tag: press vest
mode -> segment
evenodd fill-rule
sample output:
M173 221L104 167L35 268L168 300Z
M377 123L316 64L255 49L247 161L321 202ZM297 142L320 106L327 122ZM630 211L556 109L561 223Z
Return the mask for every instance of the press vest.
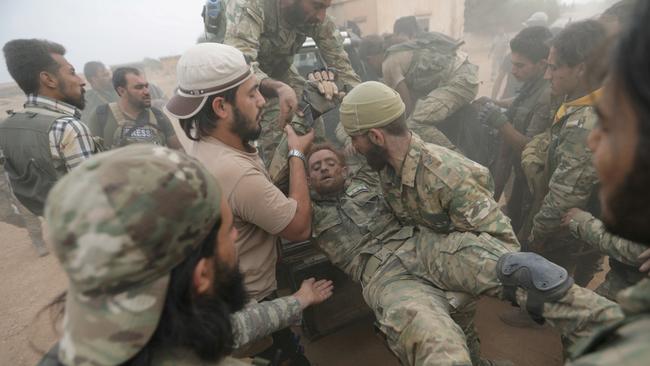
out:
M149 143L163 146L167 145L166 137L159 125L157 117L152 108L148 108L148 122L135 121L127 118L116 102L98 107L97 112L102 127L102 131L106 131L106 125L108 118L108 112L110 111L116 123L116 127L111 137L110 144L105 134L104 137L105 141L110 149L125 146L136 143Z

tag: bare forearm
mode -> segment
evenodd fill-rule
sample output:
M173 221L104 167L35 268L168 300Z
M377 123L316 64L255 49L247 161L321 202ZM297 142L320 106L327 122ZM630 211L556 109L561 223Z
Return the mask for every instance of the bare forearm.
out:
M295 230L300 238L297 240L304 240L309 237L311 225L311 204L304 163L302 160L296 157L291 157L289 161L290 171L290 180L289 197L297 201L297 208L294 218Z
M405 117L409 117L413 111L414 103L411 98L410 92L404 81L402 81L397 85L395 90L400 94L400 96L406 107L404 115Z

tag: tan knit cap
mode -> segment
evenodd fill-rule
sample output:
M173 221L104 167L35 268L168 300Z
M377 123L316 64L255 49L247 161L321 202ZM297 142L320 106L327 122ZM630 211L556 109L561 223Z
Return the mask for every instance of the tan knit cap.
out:
M357 86L348 94L344 98L340 108L340 121L349 136L359 135L372 128L378 128L386 126L401 116L405 110L405 105L397 92L384 84L372 81L362 83Z

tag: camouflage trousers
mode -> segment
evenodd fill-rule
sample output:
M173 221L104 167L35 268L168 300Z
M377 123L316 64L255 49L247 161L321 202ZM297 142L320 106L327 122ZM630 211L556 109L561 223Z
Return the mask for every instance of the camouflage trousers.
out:
M465 232L455 232L443 235L424 228L415 236L417 257L420 267L418 275L428 280L439 288L451 291L465 292L474 296L485 295L505 300L504 288L497 276L497 261L502 255L518 250L511 245L504 243L485 233L479 235ZM562 298L557 301L544 304L542 315L549 324L560 331L565 341L565 346L570 346L594 333L595 329L611 324L623 318L623 313L617 304L587 289L573 285ZM528 293L520 287L516 292L516 299L519 306L525 308Z
M413 275L399 256L393 255L386 259L368 280L362 280L364 300L374 311L380 329L385 336L389 347L403 365L480 365L480 343L474 325L474 317L476 306L476 299L463 294L450 294L436 287L426 279Z
M0 165L0 221L8 223L20 227L24 227L27 231L31 241L40 257L49 253L43 240L42 228L42 224L39 218L24 207L13 195L10 184L3 168Z
M277 186L281 188L288 188L289 178L288 161L287 156L289 152L286 135L283 130L278 127L279 109L279 105L277 97L268 100L264 108L261 119L262 133L257 141L260 154L266 166L272 181ZM304 118L294 115L290 124L298 135L303 135L308 132L312 127L315 131L315 136L314 143L321 143L325 141L325 131L322 118L319 118L315 121L313 126L309 126Z

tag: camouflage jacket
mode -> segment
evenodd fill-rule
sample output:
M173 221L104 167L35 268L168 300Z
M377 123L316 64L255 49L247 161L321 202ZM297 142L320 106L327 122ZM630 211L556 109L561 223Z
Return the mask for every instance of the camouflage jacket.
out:
M578 208L593 212L596 199L598 180L592 161L592 155L587 145L587 139L590 132L597 123L597 116L592 106L588 105L581 105L573 106L566 104L566 113L553 124L548 132L550 138L545 140L548 145L548 149L544 175L549 187L540 208L533 220L532 236L534 241L545 240L554 235L561 234L561 217L571 208Z
M650 357L650 308L650 279L645 279L636 285L622 291L618 296L618 302L626 313L627 317L620 322L599 331L585 343L573 349L571 353L573 359L566 365L573 366L588 366L605 365L632 366L648 364Z
M360 282L367 258L380 252L385 242L396 240L403 241L413 236L413 227L402 228L387 205L378 187L370 185L361 178L352 178L343 191L335 195L327 196L312 195L313 210L312 235L315 244L324 251L332 263L340 268L356 282Z
M457 50L463 43L436 32L429 32L414 40L392 46L387 51L387 60L394 54L401 52L412 52L413 56L410 64L404 77L415 104L410 120L411 125L432 124L445 120L463 106L468 104L477 96L479 83L477 66L469 62L468 57Z
M416 134L412 134L410 147L400 172L395 171L389 165L380 172L380 178L385 198L402 225L419 225L427 227L438 233L448 233L452 231L471 232L478 234L486 233L510 245L512 250L519 250L519 244L510 224L509 218L505 216L493 198L494 185L488 169L452 151L436 145L424 143Z
M231 320L233 335L233 349L238 349L252 342L257 341L269 335L274 332L292 325L299 324L302 318L302 312L300 304L296 298L292 296L286 296L270 301L250 304L240 311L231 316Z
M231 315L231 323L233 334L233 349L238 349L250 343L263 338L278 330L297 323L301 320L301 311L299 302L292 296L288 296L269 301L250 304L244 309ZM181 348L156 351L154 365L187 366L203 365L208 366L237 366L250 364L228 357L218 362L208 363L199 359L194 352ZM57 358L58 348L58 343L44 356L38 364L39 366L60 365Z
M302 87L304 80L292 66L294 57L307 37L313 38L328 67L337 69L340 81L353 87L360 83L360 79L352 69L349 58L343 47L343 40L332 18L328 16L322 23L313 25L295 26L289 25L280 15L279 0L230 0L227 5L226 18L227 22L224 43L240 49L251 64L257 77L260 81L269 77L286 83L296 90L298 96L302 95Z
M582 212L574 217L568 225L573 236L585 242L598 249L603 253L620 262L630 266L638 267L644 262L637 258L647 248L640 244L621 238L606 231L603 223L588 212Z

